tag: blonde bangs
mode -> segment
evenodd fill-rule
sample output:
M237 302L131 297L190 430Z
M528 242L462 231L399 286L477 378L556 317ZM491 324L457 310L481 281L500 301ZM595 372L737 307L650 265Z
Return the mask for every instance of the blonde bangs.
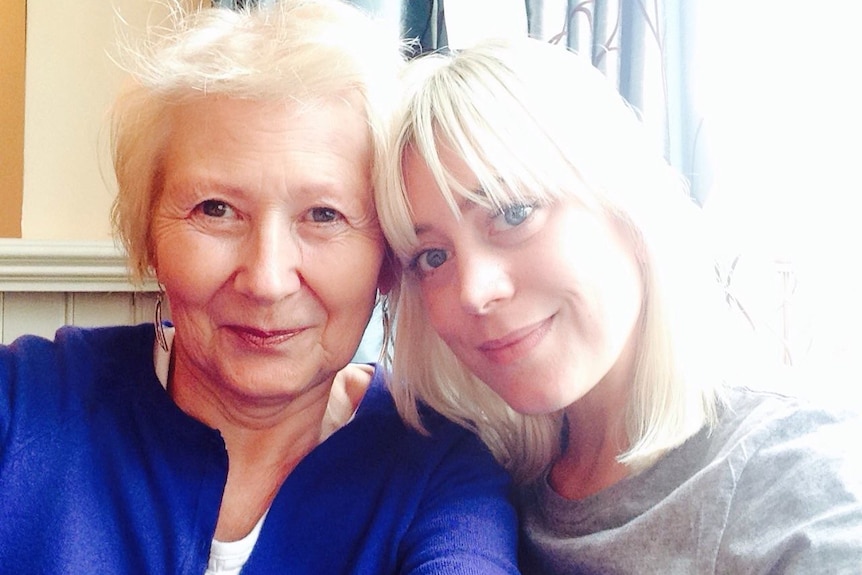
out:
M390 151L394 159L387 172L378 203L381 218L393 249L403 258L413 250L417 242L411 221L411 212L404 179L403 158L408 150L413 149L429 170L441 194L454 214L459 217L458 201L463 199L491 210L497 210L514 203L550 203L561 197L585 189L576 172L554 143L548 131L528 110L518 93L520 80L516 73L472 76L468 70L473 67L486 67L480 54L471 54L454 61L445 56L432 53L413 62L404 80L406 95L401 115L396 122L400 127ZM447 148L463 161L479 182L479 189L468 188L458 181L442 162L438 151Z

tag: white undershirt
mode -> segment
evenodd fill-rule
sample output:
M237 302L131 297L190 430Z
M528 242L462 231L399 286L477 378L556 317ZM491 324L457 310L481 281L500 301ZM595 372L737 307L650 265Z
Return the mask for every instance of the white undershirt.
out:
M250 556L257 541L268 510L266 511L247 535L239 540L226 542L213 539L205 575L238 575ZM355 408L343 385L333 385L321 427L320 444L333 433L348 423L355 413ZM164 329L168 350L161 349L157 339L154 346L154 365L156 374L162 385L166 390L169 376L171 349L175 332L174 328L166 325Z
M238 575L250 556L257 540L266 516L266 511L249 534L237 541L225 542L213 539L205 575Z

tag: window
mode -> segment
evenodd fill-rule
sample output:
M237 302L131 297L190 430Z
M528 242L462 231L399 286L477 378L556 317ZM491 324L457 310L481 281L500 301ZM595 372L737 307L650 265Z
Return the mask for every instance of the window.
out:
M855 166L862 151L862 85L858 56L862 53L862 41L852 27L860 21L862 6L852 0L829 0L812 4L799 1L762 0L757 2L702 2L699 71L696 88L708 123L716 179L704 208L724 240L729 262L738 256L731 289L746 308L754 324L751 353L768 359L797 376L799 393L816 393L837 398L857 397L854 388L862 373L855 358L862 346L862 275L854 268L862 238L854 207L860 204L861 185Z
M719 235L722 252L719 271L739 312L751 368L764 369L763 386L772 387L776 372L791 376L791 387L778 390L844 400L852 394L862 406L862 393L854 393L862 371L855 359L862 347L862 273L856 270L857 251L862 245L862 216L854 208L862 205L862 188L856 166L862 153L862 38L854 28L862 19L862 4L854 0L758 0L754 2L709 0L603 1L526 0L526 18L532 35L574 45L579 52L603 50L613 61L605 72L614 78L625 42L620 40L621 12L647 21L638 40L651 45L641 56L641 72L647 76L660 72L661 52L671 45L682 54L665 53L666 85L684 81L703 120L704 141L712 171L703 209ZM498 21L494 10L483 11L485 34L510 33L512 17L506 10ZM639 104L648 125L665 121L651 116L653 110L662 111L663 103L655 104L656 91L645 84ZM448 28L459 12L445 13ZM600 40L591 45L591 34Z

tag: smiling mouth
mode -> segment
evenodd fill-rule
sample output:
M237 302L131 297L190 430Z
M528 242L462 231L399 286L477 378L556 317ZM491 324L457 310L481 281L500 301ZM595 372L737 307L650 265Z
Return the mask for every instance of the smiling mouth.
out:
M511 363L524 357L542 340L549 330L554 316L552 316L537 323L512 332L501 338L487 341L478 346L478 350L494 363L505 364Z
M271 347L281 345L306 330L302 328L287 330L263 330L251 327L243 326L229 326L229 330L238 338L246 343L256 347Z

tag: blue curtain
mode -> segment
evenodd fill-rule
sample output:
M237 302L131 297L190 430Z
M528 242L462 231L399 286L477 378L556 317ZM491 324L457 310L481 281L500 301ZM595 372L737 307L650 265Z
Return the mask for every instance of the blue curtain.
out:
M589 55L594 65L615 81L620 92L641 115L664 147L666 158L688 179L692 196L702 204L712 183L713 175L705 142L704 122L693 93L692 73L695 50L698 0L525 0L527 31L530 36L554 43L561 43L582 54ZM406 37L417 39L422 52L446 46L445 0L409 0L402 3L402 32Z
M447 45L445 22L443 11L443 3L439 0L404 0L402 6L402 35L417 42L415 49L417 55Z

